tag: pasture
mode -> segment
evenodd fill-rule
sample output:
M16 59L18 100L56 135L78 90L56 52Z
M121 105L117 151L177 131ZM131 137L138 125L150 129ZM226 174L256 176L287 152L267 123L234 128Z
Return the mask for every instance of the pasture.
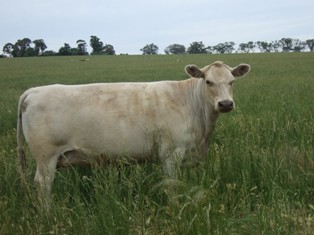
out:
M42 57L6 59L0 59L0 234L194 234L314 234L314 53L279 53L277 54L262 54L130 56ZM40 209L33 180L35 172L35 163L28 152L27 185L21 185L17 169L16 144L15 132L18 100L23 91L31 87L56 83L69 84L78 84L98 82L180 80L188 78L183 69L186 64L195 64L202 67L219 59L232 67L244 62L251 65L251 72L244 78L238 80L234 86L235 111L227 114L221 114L216 126L207 160L196 168L183 168L177 180L163 179L161 165L155 164L131 165L125 164L105 168L79 169L59 169L53 187L53 204L49 214L43 213Z

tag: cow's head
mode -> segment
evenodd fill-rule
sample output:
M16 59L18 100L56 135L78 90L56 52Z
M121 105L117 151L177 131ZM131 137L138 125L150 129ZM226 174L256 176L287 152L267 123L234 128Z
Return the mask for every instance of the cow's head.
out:
M211 104L215 111L220 112L228 112L232 110L235 106L232 96L232 87L233 83L238 77L242 77L247 74L250 70L250 66L246 64L241 64L234 68L231 68L223 63L219 61L200 69L195 65L187 65L185 68L186 73L192 77L202 79L203 88L202 91L206 100L206 102Z

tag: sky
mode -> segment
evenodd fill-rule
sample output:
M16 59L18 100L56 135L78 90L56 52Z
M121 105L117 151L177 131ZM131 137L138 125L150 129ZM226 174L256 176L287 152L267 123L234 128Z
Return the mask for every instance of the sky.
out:
M88 51L92 52L89 43L91 35L97 36L105 44L112 44L117 54L141 54L140 49L146 45L153 43L159 47L159 53L164 53L164 49L168 46L175 43L183 45L188 48L191 43L202 41L205 46L213 46L223 42L232 41L238 45L250 41L272 41L287 37L303 40L314 38L314 0L308 0L178 0L35 0L0 0L0 41L1 55L3 46L9 42L14 44L18 39L28 38L32 40L43 39L49 50L58 51L66 42L72 47L77 47L76 40L81 39L88 43Z

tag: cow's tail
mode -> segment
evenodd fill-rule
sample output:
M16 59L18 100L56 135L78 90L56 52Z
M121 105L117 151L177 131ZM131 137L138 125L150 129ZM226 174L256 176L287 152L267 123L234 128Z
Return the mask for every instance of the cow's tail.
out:
M23 149L24 141L23 133L22 120L22 109L24 102L27 97L28 93L25 92L20 98L19 100L18 107L17 127L16 131L17 145L17 152L19 164L19 171L21 175L25 175L24 174L26 167L26 158L25 153Z

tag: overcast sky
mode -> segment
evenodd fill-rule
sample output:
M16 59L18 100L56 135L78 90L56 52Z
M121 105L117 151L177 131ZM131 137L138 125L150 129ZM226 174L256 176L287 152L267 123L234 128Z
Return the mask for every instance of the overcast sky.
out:
M112 44L117 53L141 54L140 49L148 44L153 43L159 47L159 53L164 53L164 49L171 44L178 43L188 47L193 41L201 41L207 46L214 46L221 42L232 41L238 44L243 42L254 41L267 41L278 40L284 37L297 38L303 40L314 38L314 0L84 0L0 0L0 27L1 31L0 40L1 55L3 46L8 42L15 43L18 39L29 38L33 40L43 38L49 50L58 51L60 47L67 43L72 47L76 47L76 41L83 38L89 46L90 35L95 35L105 44ZM91 51L90 45L87 50Z

